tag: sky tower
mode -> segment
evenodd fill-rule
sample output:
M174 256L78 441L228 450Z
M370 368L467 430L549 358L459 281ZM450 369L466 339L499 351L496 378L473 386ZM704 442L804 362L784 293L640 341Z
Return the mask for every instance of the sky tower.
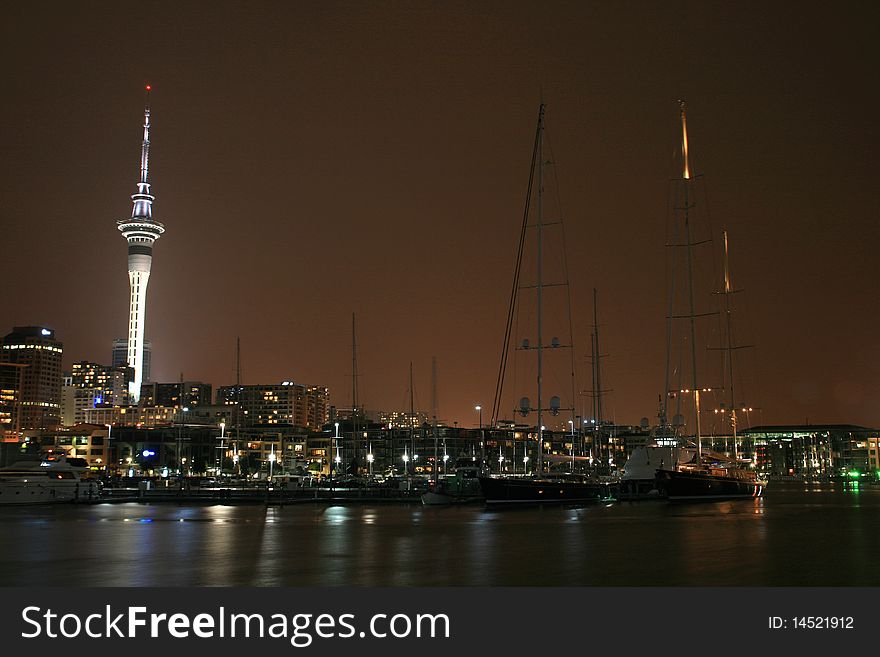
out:
M137 185L137 193L132 195L133 207L131 218L117 221L118 227L128 244L128 267L130 286L130 303L128 329L127 364L134 369L134 379L129 385L129 391L132 399L135 403L139 400L143 374L144 330L147 286L151 270L153 242L161 236L165 229L163 224L152 219L152 205L154 197L150 192L150 185L148 181L150 137L150 98L151 86L146 84L145 91L144 130L141 156L140 179Z

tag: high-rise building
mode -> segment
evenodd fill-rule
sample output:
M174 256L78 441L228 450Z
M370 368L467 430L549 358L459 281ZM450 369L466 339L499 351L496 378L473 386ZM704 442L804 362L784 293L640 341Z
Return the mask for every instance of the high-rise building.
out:
M428 417L427 413L420 411L408 412L410 411L377 411L376 416L379 423L389 428L400 429L406 429L414 427L420 427L428 422Z
M132 368L124 364L113 366L108 366L86 361L82 361L72 364L70 375L70 385L81 389L94 389L96 393L96 403L113 406L127 405L129 401L129 383L133 380L134 373Z
M153 244L165 231L164 225L152 218L152 204L154 200L148 180L149 168L150 133L150 108L149 99L151 87L147 84L140 172L140 179L137 185L137 192L132 197L133 206L131 218L117 221L117 227L128 242L128 267L130 287L130 303L127 342L127 364L134 369L134 378L129 387L131 398L136 403L140 397L141 385L144 380L143 360L144 356L144 335L147 286L151 270Z
M174 383L159 383L143 384L142 389L142 396L141 403L145 406L158 406L172 408L207 406L211 404L212 396L212 385L195 381L187 381Z
M86 421L86 412L97 407L125 406L129 404L129 384L133 377L133 369L124 364L111 366L85 361L72 364L70 373L65 375L62 391L62 419L64 426L72 426Z
M42 430L59 428L61 422L62 380L62 366L63 344L56 339L54 330L39 326L14 327L13 332L3 337L2 352L0 370L0 391L0 420L6 424L4 430Z
M112 367L120 365L128 366L128 340L124 338L117 338L113 340L111 363ZM148 340L144 340L143 345L142 372L142 382L147 383L151 382L151 342Z
M233 405L238 403L240 407L242 425L247 427L292 426L319 429L329 421L330 403L328 388L321 386L309 386L288 381L280 384L225 386L218 388L217 405Z

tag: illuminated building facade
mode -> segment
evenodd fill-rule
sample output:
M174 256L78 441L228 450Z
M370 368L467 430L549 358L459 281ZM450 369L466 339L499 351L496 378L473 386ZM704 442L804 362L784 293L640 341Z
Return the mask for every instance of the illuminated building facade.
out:
M117 226L128 243L128 268L130 287L130 302L127 341L127 364L134 369L134 376L129 388L132 401L136 403L140 399L141 385L145 379L143 366L146 299L147 287L151 271L153 243L166 231L164 225L152 218L152 204L154 200L149 184L150 120L149 94L151 87L146 87L147 99L144 115L144 128L141 157L140 179L137 185L137 191L132 197L133 207L131 217L117 222Z
M196 381L186 381L175 383L154 383L142 386L142 405L149 406L156 406L176 408L204 406L211 404L212 396L212 385Z
M2 393L0 417L7 425L6 430L44 430L57 428L61 425L62 377L63 344L56 339L54 330L39 326L17 327L3 338L1 362L11 364L6 366L0 366L0 389Z
M854 425L832 424L828 425L779 425L750 427L740 433L745 453L749 451L749 444L753 445L755 466L759 471L774 475L801 477L834 477L866 474L875 470L876 452L872 463L871 446L873 441L875 451L880 440L880 430Z
M133 378L133 369L123 364L114 367L86 361L80 361L72 365L70 373L64 377L64 385L62 389L62 420L64 426L72 426L86 421L86 411L98 407L124 406L129 404L129 384Z
M134 373L133 369L125 365L108 366L85 361L72 364L70 375L70 385L78 388L95 390L97 392L98 404L115 405L128 405L128 386L133 379Z
M217 405L229 405L240 404L242 426L248 427L283 426L292 426L319 429L329 421L330 408L329 389L322 386L308 386L287 381L279 384L230 386L226 386L218 388Z
M420 411L416 411L412 413L400 411L381 411L376 413L377 422L392 429L407 429L411 427L418 428L425 424L429 424L427 414Z

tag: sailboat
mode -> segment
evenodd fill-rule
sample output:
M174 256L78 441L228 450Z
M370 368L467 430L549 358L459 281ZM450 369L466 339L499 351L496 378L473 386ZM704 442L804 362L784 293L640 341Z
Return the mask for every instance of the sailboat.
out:
M694 501L760 497L766 487L766 481L759 479L753 469L746 467L735 458L732 460L723 455L702 449L700 414L701 393L711 391L699 385L697 375L696 340L695 322L697 317L694 300L693 253L694 242L689 212L692 207L690 200L691 175L688 156L688 142L685 104L682 100L680 107L682 134L683 173L682 178L684 196L683 210L686 246L689 314L683 317L689 320L692 382L690 388L681 390L682 394L691 394L694 401L695 451L691 460L685 462L671 463L659 468L656 473L656 482L658 490L666 495L670 501ZM732 350L730 327L729 296L730 291L725 234L725 286L727 318L727 348L729 357ZM732 365L727 369L732 374ZM735 423L735 412L731 417Z
M543 146L545 106L542 102L539 109L526 206L506 332L493 411L493 421L499 407L511 332L511 319L514 311L522 262L524 238L528 224L529 206L533 184L536 191L535 222L531 227L535 230L537 247L536 284L527 286L536 294L536 343L533 347L527 339L523 341L522 350L535 353L537 363L536 404L533 408L527 396L521 399L518 411L525 417L535 411L537 419L534 430L537 435L537 455L534 474L530 476L481 475L479 481L487 505L560 503L567 504L592 503L610 497L610 485L587 476L574 473L555 474L544 472L544 461L553 462L553 455L544 455L544 412L556 415L562 410L559 397L552 396L546 408L543 387L543 358L545 349L557 349L562 346L555 337L545 346L542 321L544 288L554 285L543 280L542 265L542 242L545 223L543 218L544 168ZM499 451L499 467L502 458Z
M441 477L439 466L441 462L437 418L438 413L437 398L437 373L436 358L432 358L432 429L434 444L433 474L429 489L421 495L422 504L426 506L444 506L480 502L484 500L478 478L480 467L475 460L460 458L453 463L454 473L448 474L446 470L449 459L444 438L442 463L444 472Z

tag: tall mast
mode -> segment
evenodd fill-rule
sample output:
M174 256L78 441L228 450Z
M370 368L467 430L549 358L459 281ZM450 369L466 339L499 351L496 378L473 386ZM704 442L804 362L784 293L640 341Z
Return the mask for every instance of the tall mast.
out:
M410 361L409 375L410 401L410 444L413 448L413 452L412 457L415 458L414 439L414 427L415 421L414 410L414 397L413 374L413 365ZM414 472L415 470L415 464L414 466Z
M358 375L357 352L356 331L356 322L355 313L352 313L352 410L353 414L357 414L358 404L358 387L357 383Z
M594 344L594 357L593 362L595 386L595 398L594 419L596 423L595 434L599 442L601 442L601 428L603 416L602 407L602 395L601 368L600 361L601 357L599 337L597 290L594 287L593 292L594 328L593 338ZM610 460L610 446L607 454ZM601 456L601 443L598 447ZM605 465L609 464L606 459Z
M438 405L437 400L437 363L436 356L432 356L432 369L431 373L432 389L432 398L431 402L432 416L432 424L434 444L434 461L433 470L434 480L437 481L439 473L438 463L439 453L437 426Z
M723 255L724 289L726 324L726 347L728 363L728 371L730 398L731 422L733 437L734 459L738 461L737 434L737 426L734 385L733 360L732 325L730 301L731 288L729 266L728 237L726 228L722 231L724 251Z
M242 415L241 402L241 368L240 345L240 336L237 336L236 341L236 441L235 452L238 453L240 438L240 428ZM240 473L240 462L239 464L239 475Z
M682 139L684 198L683 210L687 252L687 267L689 302L689 313L692 372L692 389L694 396L695 422L695 436L697 447L697 467L701 465L700 401L700 391L697 380L696 333L696 319L693 274L693 245L690 222L690 180L691 176L689 163L686 118L686 110L684 101L680 101L680 111L682 131Z
M358 434L358 390L357 381L358 377L357 356L356 327L355 313L352 313L352 417L352 434L353 462L357 464L358 454L358 445L359 441Z
M542 320L542 294L543 290L542 263L543 203L544 181L543 141L545 104L541 103L539 114L537 163L538 167L538 180L536 206L537 277L536 284L537 310L537 420L538 446L536 470L539 475L543 473L543 419L542 396L543 363Z

